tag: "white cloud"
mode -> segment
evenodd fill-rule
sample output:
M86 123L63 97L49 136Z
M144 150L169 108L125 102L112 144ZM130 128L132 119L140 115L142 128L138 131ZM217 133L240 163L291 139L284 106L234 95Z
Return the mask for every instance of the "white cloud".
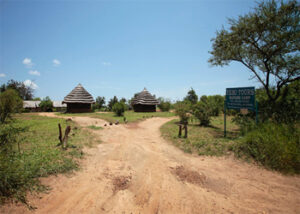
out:
M27 67L30 68L34 65L32 62L33 61L29 58L25 58L22 63Z
M0 78L3 77L7 76L3 73L0 73Z
M31 70L30 69L29 74L32 75L40 76L40 72L39 72L36 70Z
M30 80L26 80L22 83L24 83L24 85L33 89L37 89L38 87L39 86L32 81Z
M58 59L54 59L53 62L54 67L55 66L59 66L61 63Z
M110 66L112 64L109 62L102 62L102 65L106 66Z

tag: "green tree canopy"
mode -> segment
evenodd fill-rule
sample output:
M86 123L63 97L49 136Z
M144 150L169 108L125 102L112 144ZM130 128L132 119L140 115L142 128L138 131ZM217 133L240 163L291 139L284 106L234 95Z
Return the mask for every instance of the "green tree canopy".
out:
M193 88L191 88L188 92L187 96L183 99L186 101L188 101L192 103L192 104L196 104L198 100L198 96L197 95Z
M300 79L300 56L299 52L300 44L300 16L299 3L294 0L280 2L272 0L270 1L262 2L251 12L236 19L229 19L230 28L227 30L224 28L217 32L216 37L212 39L213 45L211 52L212 56L208 61L213 65L227 65L233 61L239 62L246 66L251 71L253 75L263 86L266 91L269 100L273 103L279 98L285 89L287 84Z
M100 108L104 107L105 103L105 97L98 96L96 99L96 104L98 109L102 109Z
M18 95L18 92L12 89L8 89L4 92L0 93L0 123L4 123L8 120L6 119L10 119L12 114L15 113L19 112L22 109L23 103L21 99Z
M53 103L49 97L50 96L48 96L44 98L39 105L41 107L42 111L48 111L46 112L51 111L52 111L53 105Z

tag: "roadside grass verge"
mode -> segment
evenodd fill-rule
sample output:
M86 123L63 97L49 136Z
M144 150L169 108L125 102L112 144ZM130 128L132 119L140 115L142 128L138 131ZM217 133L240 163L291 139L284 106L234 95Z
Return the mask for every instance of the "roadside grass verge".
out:
M91 126L87 126L87 128L95 130L100 130L104 128L98 126L92 125Z
M105 120L108 122L110 122L114 123L117 121L119 121L119 123L125 123L124 118L125 117L128 123L142 120L153 117L170 117L175 116L175 114L171 112L141 112L127 111L124 113L124 117L122 116L116 116L114 112L105 112L101 113L97 112L93 113L78 113L72 114L66 113L68 114L62 113L56 113L56 115L63 116L71 116L69 117L76 116L82 116L86 117L97 118Z
M82 149L85 146L90 146L95 143L94 136L90 133L84 130L71 121L67 121L64 119L43 117L32 114L16 115L14 125L25 128L25 131L18 136L19 146L15 145L11 154L7 155L0 154L0 204L5 202L9 198L17 200L27 204L26 195L27 191L40 191L45 190L45 186L41 185L38 179L40 177L44 177L52 174L65 173L79 168L79 159L84 156ZM64 130L67 125L71 125L71 131L69 135L68 148L67 150L62 150L60 146L56 146L59 142L58 137L58 124L59 122Z
M163 125L160 129L163 137L186 152L191 153L196 153L202 155L219 156L229 154L233 149L235 142L239 135L238 128L235 124L231 122L231 117L227 117L227 136L228 137L224 138L223 122L223 116L217 117L212 117L211 126L207 127L199 126L199 122L195 120L189 123L188 128L188 138L186 139L182 137L180 139L178 136L178 129L179 119L173 120Z

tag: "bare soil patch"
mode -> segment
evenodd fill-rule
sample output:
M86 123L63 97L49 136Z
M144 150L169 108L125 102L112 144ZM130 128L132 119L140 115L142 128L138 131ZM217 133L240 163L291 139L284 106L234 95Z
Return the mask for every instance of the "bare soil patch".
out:
M152 118L138 123L138 126L129 128L128 125L106 126L100 131L93 131L103 143L99 144L96 148L86 149L87 156L82 162L81 170L68 177L62 175L43 179L51 188L50 193L36 197L32 197L31 202L37 209L29 212L24 206L9 204L0 208L0 213L58 213L62 214L73 213L172 213L286 213L299 213L300 207L300 176L285 176L275 172L260 168L254 165L236 160L232 157L211 157L186 154L162 138L159 127L173 118ZM73 116L72 120L82 126L99 125L103 126L106 122L99 119Z
M183 166L178 166L176 167L170 167L173 174L177 176L178 179L184 182L187 182L198 185L203 185L206 179L205 175L201 174L200 174L196 171L194 171L187 169Z
M132 177L130 176L119 176L114 178L113 177L114 192L121 191L119 190L124 190L128 188Z

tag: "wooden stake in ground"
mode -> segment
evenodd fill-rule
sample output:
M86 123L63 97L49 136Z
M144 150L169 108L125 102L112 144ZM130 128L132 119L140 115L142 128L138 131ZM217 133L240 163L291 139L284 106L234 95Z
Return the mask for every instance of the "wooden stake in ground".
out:
M184 124L184 128L185 132L184 138L187 138L188 136L188 131L187 124Z
M181 137L182 133L182 125L181 124L177 125L179 126L179 130L178 137Z
M62 135L61 126L62 125L58 124L59 130L59 137L60 143L56 146L62 145L63 150L64 149L68 148L67 147L68 136L71 130L71 127L69 126L67 126L65 130L65 134L63 138Z

